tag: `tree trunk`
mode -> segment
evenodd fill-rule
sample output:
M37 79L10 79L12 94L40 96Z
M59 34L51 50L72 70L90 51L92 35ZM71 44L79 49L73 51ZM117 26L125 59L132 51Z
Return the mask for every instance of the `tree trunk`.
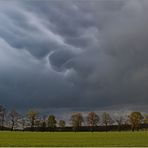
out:
M11 131L13 131L14 127L14 121L12 121Z
M106 122L105 127L106 133L107 131L107 124Z
M31 130L34 131L34 120L32 118L31 126Z

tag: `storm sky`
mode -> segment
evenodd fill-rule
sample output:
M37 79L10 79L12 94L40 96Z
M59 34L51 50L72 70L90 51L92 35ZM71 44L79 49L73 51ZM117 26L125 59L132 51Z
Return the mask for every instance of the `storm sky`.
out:
M54 108L85 108L86 111L89 108L96 108L116 105L133 104L148 104L148 0L42 0L22 1L2 0L0 2L0 104L8 107L23 108L39 108L43 109Z

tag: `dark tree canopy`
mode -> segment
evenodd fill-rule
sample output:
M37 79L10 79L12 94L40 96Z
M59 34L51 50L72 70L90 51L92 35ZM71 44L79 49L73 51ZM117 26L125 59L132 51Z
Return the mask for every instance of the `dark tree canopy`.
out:
M0 129L3 129L4 123L5 113L6 109L1 105L0 106Z

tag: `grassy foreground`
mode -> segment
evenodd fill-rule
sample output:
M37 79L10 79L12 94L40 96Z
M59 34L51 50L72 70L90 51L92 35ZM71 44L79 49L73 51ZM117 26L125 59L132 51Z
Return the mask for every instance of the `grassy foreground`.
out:
M88 147L97 146L142 146L148 146L148 132L144 131L146 132L96 132L92 133L88 132L76 132L78 133L70 132L0 132L0 146L71 146L75 147L80 146Z

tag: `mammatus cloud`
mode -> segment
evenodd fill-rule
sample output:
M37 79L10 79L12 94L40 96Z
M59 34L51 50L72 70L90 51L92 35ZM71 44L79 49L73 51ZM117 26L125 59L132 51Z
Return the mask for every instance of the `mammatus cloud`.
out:
M124 104L148 104L148 95L147 91L148 85L148 44L147 40L148 36L148 4L147 0L119 0L85 1L85 2L77 0L48 1L0 1L0 66L0 102L8 107L25 108L33 107L42 108L85 108L85 109Z

